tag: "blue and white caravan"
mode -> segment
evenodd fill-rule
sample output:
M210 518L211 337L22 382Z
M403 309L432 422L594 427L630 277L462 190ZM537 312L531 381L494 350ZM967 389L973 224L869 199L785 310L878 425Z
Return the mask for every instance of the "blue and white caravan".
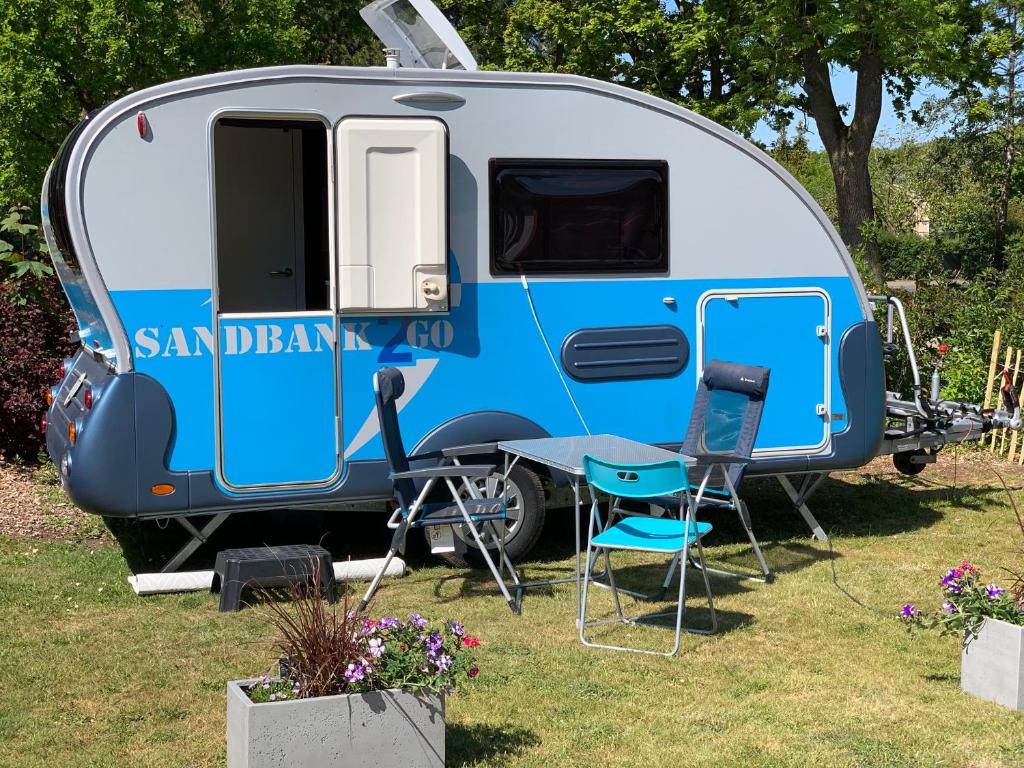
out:
M403 429L415 453L447 446L550 435L611 433L654 444L680 444L705 359L731 360L770 368L773 379L750 474L779 475L799 507L825 473L861 466L881 450L887 409L882 344L869 297L837 232L813 199L772 159L737 135L677 105L610 83L563 75L477 71L473 57L440 12L427 0L377 0L362 12L389 49L387 67L290 66L229 72L167 83L129 95L91 114L69 136L43 182L42 211L49 250L78 321L81 350L67 363L48 415L47 446L71 498L84 509L109 517L167 518L212 515L214 524L232 512L268 508L329 508L391 497L374 408L371 374L384 365L402 369L408 388L400 404ZM508 551L519 558L537 541L543 517L542 471L518 467ZM919 386L901 418L913 445L888 437L889 452L921 450L919 424L928 417ZM801 492L784 478L805 475Z

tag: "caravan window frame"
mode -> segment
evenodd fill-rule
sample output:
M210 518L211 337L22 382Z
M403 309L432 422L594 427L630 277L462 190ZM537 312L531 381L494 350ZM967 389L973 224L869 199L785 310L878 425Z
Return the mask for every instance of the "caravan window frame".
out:
M671 274L670 224L670 177L668 161L663 159L525 158L490 158L488 165L489 202L489 272L492 277L544 276L616 276L622 278L631 276L646 277ZM655 266L639 267L634 264L611 266L596 260L583 260L571 266L550 268L537 268L536 264L516 270L501 266L500 260L503 255L501 245L501 209L498 203L500 197L498 176L501 171L518 169L527 170L565 169L582 168L598 170L655 170L661 178L660 197L662 214L659 230L659 257Z

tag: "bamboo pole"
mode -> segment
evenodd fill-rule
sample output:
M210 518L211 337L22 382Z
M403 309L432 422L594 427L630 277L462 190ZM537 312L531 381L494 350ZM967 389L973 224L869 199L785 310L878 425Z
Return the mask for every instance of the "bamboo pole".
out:
M1012 358L1012 346L1008 345L1006 351L1005 357L1003 365L1003 369L1008 369ZM989 451L991 453L995 453L996 442L998 435L998 431L994 430L992 433ZM998 407L999 401L999 386L997 383L993 405L994 408ZM1001 381L1001 377L999 377L997 381Z
M1011 378L1012 386L1016 389L1018 385L1020 376L1020 368L1022 353L1022 349L1018 347L1016 354L1013 367L1011 370ZM1000 440L999 453L1002 454L1007 450L1007 444L1011 430L1005 427L1001 430L1002 434ZM1013 435L1015 438L1017 433L1014 429ZM1012 461L1012 452L1009 459Z

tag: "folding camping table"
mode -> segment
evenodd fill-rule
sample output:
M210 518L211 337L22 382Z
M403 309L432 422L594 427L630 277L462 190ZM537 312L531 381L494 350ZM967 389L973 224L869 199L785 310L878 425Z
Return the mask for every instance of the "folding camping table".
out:
M576 562L574 577L517 584L520 597L523 591L529 588L576 581L576 621L579 626L582 607L581 538L581 481L585 477L582 458L588 454L605 461L624 464L638 464L683 459L688 466L696 465L697 459L671 451L613 435L592 435L503 441L496 443L497 449L505 454L504 477L507 478L511 469L519 459L525 459L563 472L570 476L574 492ZM687 503L691 501L687 490ZM596 502L593 491L590 496Z

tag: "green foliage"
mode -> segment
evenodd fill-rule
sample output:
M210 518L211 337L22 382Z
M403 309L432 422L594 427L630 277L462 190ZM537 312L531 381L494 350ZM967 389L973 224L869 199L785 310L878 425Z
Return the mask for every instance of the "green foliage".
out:
M806 126L800 125L792 139L786 131L780 132L775 142L769 149L770 154L791 173L819 204L833 222L837 222L837 209L836 196L830 164L824 152L809 150Z
M5 115L0 137L0 203L37 201L44 172L68 132L86 113L133 90L180 77L240 67L276 64L301 60L307 34L296 24L296 0L4 0L0 0L0 114Z
M514 71L567 72L618 83L682 104L748 136L765 112L765 105L788 97L773 80L752 74L747 38L735 32L749 24L748 9L730 0L682 0L670 7L656 0L519 0L509 3L495 3L490 0L440 1L483 67Z
M381 66L384 62L381 44L358 14L359 9L366 4L366 0L337 0L333 2L322 0L295 0L295 20L304 37L302 58L303 62L347 66Z
M48 250L45 242L38 232L38 227L25 219L30 210L25 206L15 206L10 208L6 217L0 220L0 282L9 282L15 290L16 303L23 305L31 298L37 298L38 289L41 280L54 274L53 268L48 264Z

